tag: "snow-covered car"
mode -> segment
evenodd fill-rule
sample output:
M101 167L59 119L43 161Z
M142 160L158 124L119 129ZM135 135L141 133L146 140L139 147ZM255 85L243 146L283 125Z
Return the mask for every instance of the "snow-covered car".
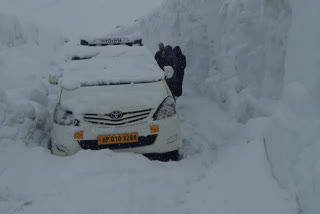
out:
M67 56L69 61L65 67L63 74L59 74L59 85L61 89L54 112L54 120L51 132L51 139L50 148L53 154L61 156L71 155L83 149L97 150L104 149L111 149L116 151L140 153L155 159L177 159L179 154L178 150L182 144L179 120L176 111L175 101L164 79L173 75L173 69L167 66L164 73L158 66L152 55L142 44L141 40L131 41L127 39L105 39L107 40L82 41L80 46L74 47Z

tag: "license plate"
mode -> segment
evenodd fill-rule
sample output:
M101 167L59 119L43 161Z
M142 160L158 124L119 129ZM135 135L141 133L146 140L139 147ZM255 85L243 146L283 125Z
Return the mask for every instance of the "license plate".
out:
M127 134L122 134L104 135L98 136L98 145L106 145L117 144L134 143L138 142L138 133L125 133Z

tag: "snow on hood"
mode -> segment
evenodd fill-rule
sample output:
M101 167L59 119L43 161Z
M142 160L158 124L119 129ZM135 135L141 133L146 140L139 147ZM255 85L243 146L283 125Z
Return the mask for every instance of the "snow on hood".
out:
M67 56L68 62L64 69L65 71L62 78L59 80L59 84L66 89L74 89L82 86L95 85L103 85L125 83L132 83L157 81L164 78L164 73L158 66L152 55L145 47L137 46L132 47L126 46L113 46L97 47L77 46L68 51ZM74 58L87 58L80 60L71 60Z
M76 114L89 113L95 113L104 114L109 113L115 110L128 111L132 111L157 108L162 101L168 96L165 86L161 81L156 82L141 84L131 84L107 86L81 87L77 89L73 90L63 90L61 97L61 104Z

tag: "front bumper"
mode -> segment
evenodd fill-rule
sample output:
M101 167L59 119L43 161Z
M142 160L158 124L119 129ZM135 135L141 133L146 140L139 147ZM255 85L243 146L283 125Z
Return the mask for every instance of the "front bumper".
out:
M53 154L63 156L72 155L83 149L99 150L102 149L110 149L123 152L132 152L144 154L153 153L165 153L174 151L180 148L182 144L179 120L176 114L175 116L167 119L156 121L151 121L133 125L107 128L105 127L100 127L93 125L82 125L78 127L61 125L54 123L51 132L51 149ZM139 142L137 143L116 144L99 146L96 138L100 135L130 133L134 133L137 132L139 136ZM74 139L74 134L79 131L83 131L83 139ZM150 125L159 125L159 132L151 133Z
M139 137L139 139L138 143L130 143L118 144L102 145L98 145L98 141L96 140L79 140L78 142L80 145L82 149L98 150L103 149L113 149L111 150L120 149L125 149L138 147L151 145L155 143L156 140L158 135L156 134L152 135L149 135L145 137Z

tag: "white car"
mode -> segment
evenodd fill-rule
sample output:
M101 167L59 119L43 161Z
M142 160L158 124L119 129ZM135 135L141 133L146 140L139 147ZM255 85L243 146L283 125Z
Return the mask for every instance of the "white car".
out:
M167 160L179 158L178 150L182 144L179 120L176 111L175 101L166 83L165 78L172 76L173 69L167 66L164 73L158 66L151 53L142 45L141 40L132 41L120 38L120 39L97 40L81 42L82 46L77 46L67 54L68 62L58 80L48 80L52 83L58 82L61 89L54 112L54 120L51 132L51 141L49 147L53 154L61 156L72 155L83 149L97 150L104 149L111 149L116 151L141 153L153 159Z

